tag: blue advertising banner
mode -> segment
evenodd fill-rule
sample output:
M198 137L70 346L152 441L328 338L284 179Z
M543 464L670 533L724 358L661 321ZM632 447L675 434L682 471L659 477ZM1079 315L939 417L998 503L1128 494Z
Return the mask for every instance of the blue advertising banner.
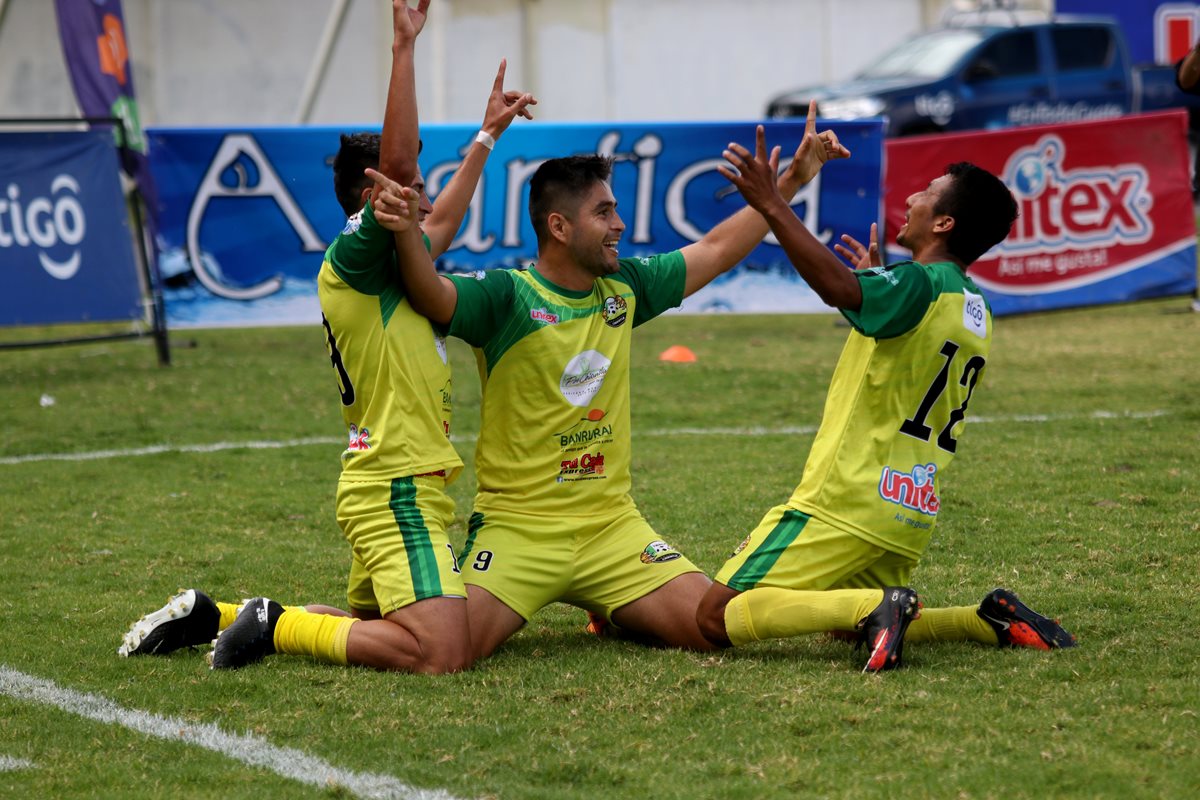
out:
M343 227L344 216L333 195L330 160L338 149L340 128L277 128L245 130L149 129L151 164L162 200L159 235L164 246L160 257L170 326L310 324L319 320L315 282L324 249ZM613 188L627 229L619 251L623 257L665 252L689 244L745 203L715 168L725 163L720 154L731 140L752 146L755 122L738 123L538 124L510 128L491 155L458 239L439 261L439 270L454 272L525 264L536 257L536 241L526 212L528 178L546 158L597 151L615 158ZM809 228L828 244L843 232L864 238L871 222L880 218L883 139L880 120L829 123L854 156L829 164L818 178L796 196L793 206ZM777 243L769 236L742 265L687 300L684 311L785 312L828 310L795 274ZM434 202L475 135L474 126L424 125L421 164ZM783 145L786 162L802 137L803 121L774 121L767 124L768 143Z
M1158 63L1170 64L1183 57L1200 36L1200 4L1175 0L1056 0L1055 11L1059 14L1106 15L1115 18L1125 35L1132 64Z
M108 131L80 131L0 133L0 171L4 185L0 198L0 273L4 289L0 294L0 325L20 325L86 321L116 321L142 318L141 289L133 249L133 240L119 179L117 155Z

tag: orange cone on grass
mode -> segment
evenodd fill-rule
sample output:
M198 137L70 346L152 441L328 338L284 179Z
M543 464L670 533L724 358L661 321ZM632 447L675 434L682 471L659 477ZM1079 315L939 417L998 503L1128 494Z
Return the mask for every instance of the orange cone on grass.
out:
M678 345L674 345L663 351L659 356L660 361L679 363L691 363L696 362L697 358L693 351L686 346Z

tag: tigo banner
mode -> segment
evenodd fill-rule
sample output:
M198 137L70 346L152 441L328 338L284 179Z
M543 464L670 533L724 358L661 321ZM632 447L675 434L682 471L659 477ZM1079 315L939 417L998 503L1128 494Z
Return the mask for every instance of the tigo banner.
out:
M0 325L19 325L88 321L122 321L142 318L141 291L128 216L120 184L117 154L108 131L81 131L0 133L0 272L4 287L0 295Z
M315 282L323 252L344 225L345 216L334 199L329 161L338 149L340 128L213 130L150 129L152 165L162 201L160 236L168 318L171 325L313 324L319 320ZM626 230L619 249L623 257L665 252L690 244L745 204L737 191L716 171L731 140L753 147L755 122L676 124L516 124L507 131L491 155L460 234L438 265L445 272L523 265L536 257L536 242L527 213L527 180L546 158L599 152L614 157L613 189ZM818 178L797 195L792 206L815 234L828 244L843 232L862 238L879 213L883 139L880 120L829 123L854 156L828 164ZM775 240L769 236L741 266L687 300L684 311L828 311L796 274ZM423 126L421 165L433 200L460 163L477 130L471 126ZM802 138L803 122L781 121L767 124L768 143L782 145L785 164Z
M1196 286L1196 232L1190 185L1185 111L1174 111L1105 120L970 134L888 140L887 146L886 227L890 238L904 223L906 198L943 173L947 163L968 160L1000 176L1016 196L1020 214L1008 238L972 266L969 274L985 292L995 314L1001 314L1110 303L1190 293ZM891 250L892 259L907 255Z

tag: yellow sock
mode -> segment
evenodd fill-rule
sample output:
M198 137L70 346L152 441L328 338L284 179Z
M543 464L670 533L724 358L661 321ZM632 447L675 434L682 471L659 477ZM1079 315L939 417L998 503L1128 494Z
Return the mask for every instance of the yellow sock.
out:
M739 646L757 640L788 637L812 633L837 630L851 630L882 601L883 593L878 589L858 590L803 591L773 588L757 588L742 593L732 599L725 609L726 632L733 644Z
M216 604L220 613L219 630L224 631L234 620L242 605L217 601Z
M350 629L358 620L354 618L311 613L294 609L285 609L278 619L274 634L274 644L276 652L297 655L308 655L320 661L345 666L347 662L346 650Z
M998 644L997 636L991 625L977 615L975 605L966 607L930 608L922 609L920 617L912 622L907 629L905 640L910 642L919 641L929 642L942 641L974 641L994 646Z
M216 604L220 613L219 625L218 630L222 631L232 623L243 606L243 603L234 604L217 601ZM306 611L305 607L301 606L284 606L284 611Z

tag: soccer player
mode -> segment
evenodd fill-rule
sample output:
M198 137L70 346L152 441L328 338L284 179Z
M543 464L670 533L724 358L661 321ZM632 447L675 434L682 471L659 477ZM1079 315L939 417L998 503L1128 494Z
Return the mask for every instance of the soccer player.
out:
M416 162L419 146L413 73L413 44L424 23L429 0L410 10L404 0L394 0L393 67L382 135L344 136L333 164L335 192L350 220L328 250L317 281L329 357L336 374L348 439L337 495L337 517L353 553L348 592L352 616L331 608L289 609L265 598L254 598L238 613L236 604L216 603L202 592L188 589L134 625L121 648L122 654L161 653L210 640L223 628L210 657L214 668L238 668L275 651L310 655L325 662L440 674L463 669L471 663L464 586L445 530L454 510L444 486L461 471L462 463L449 441L451 378L443 340L410 307L395 267L398 235L378 222L370 197L376 165L410 184L417 207L414 222L402 233L417 244L403 256L429 260L449 247L463 218L491 146L518 114L530 118L531 95L503 91L505 65L502 61L489 100L481 133L432 209Z
M967 274L970 265L1007 236L1018 210L1010 191L991 173L966 162L950 165L944 174L907 199L906 221L896 240L912 251L912 260L881 267L868 263L878 251L873 232L870 250L845 236L860 269L849 270L809 233L781 196L772 177L763 128L757 127L755 153L735 143L724 153L722 172L766 219L797 271L828 305L838 308L853 327L832 378L822 419L800 483L788 502L770 510L720 570L697 610L699 627L712 643L726 647L759 640L828 631L859 631L870 651L864 671L872 672L899 667L906 633L908 640L964 640L1047 649L1072 646L1075 640L1055 622L1032 611L1007 590L997 588L976 607L919 610L917 594L906 584L928 543L940 508L938 481L956 452L968 406L988 360L993 322L985 298Z
M461 563L468 590L468 612L475 657L487 656L542 607L558 600L580 607L644 641L699 650L712 648L697 626L695 608L711 581L651 528L630 497L629 355L632 329L672 307L744 258L767 233L765 221L751 208L742 209L682 250L646 258L619 258L619 244L624 229L610 185L611 160L597 155L551 159L539 167L530 182L529 209L538 243L537 263L527 270L495 269L472 276L440 277L426 264L402 260L402 271L414 308L479 350L484 384L481 430L476 457L478 490ZM850 155L831 132L815 133L815 108L810 108L804 141L779 179L779 191L789 197L814 177L826 160ZM777 168L778 148L770 161Z

